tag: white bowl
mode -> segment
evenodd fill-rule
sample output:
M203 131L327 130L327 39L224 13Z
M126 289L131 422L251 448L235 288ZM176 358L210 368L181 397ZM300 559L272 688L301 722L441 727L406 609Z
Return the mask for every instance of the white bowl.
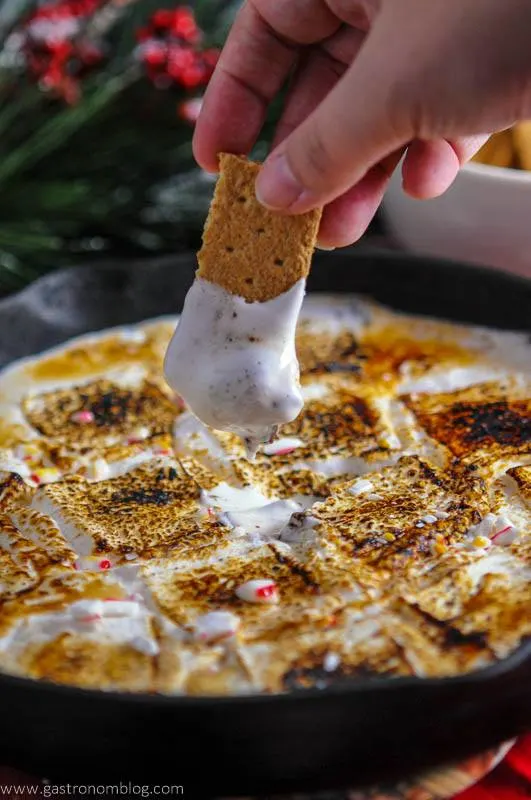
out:
M474 264L489 266L531 276L531 172L473 163L464 166L451 187L443 196L430 200L415 200L402 191L401 163L393 175L382 206L383 221L388 231L400 246L413 252L464 261Z

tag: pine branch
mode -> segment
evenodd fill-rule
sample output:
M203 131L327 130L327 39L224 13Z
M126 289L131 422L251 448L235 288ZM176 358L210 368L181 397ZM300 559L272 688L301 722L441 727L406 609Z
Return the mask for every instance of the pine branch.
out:
M0 109L0 142L2 136L9 128L14 121L22 115L26 114L43 100L37 89L33 90L30 89L12 99Z
M77 107L68 109L54 117L38 131L27 140L25 144L12 152L0 165L0 187L17 173L34 165L41 159L49 155L107 105L129 84L138 77L138 69L134 66L124 73L109 79L106 84L95 89L85 98L83 103Z
M0 7L0 48L4 46L11 33L16 29L24 15L29 11L36 7L37 0L5 0Z
M78 62L64 68L68 80L81 82L80 100L67 105L59 94L43 91L38 81L50 66L37 47L37 73L10 67L7 58L0 69L0 287L18 288L45 271L100 256L174 252L198 243L214 184L196 166L191 147L193 124L180 118L182 101L199 96L204 88L169 77L167 89L160 89L148 66L136 60L143 53L138 48L137 31L149 25L152 14L161 7L174 12L181 0L107 0L105 9L83 23L71 40L81 48L88 42L105 54L105 60L88 69L88 77L77 77ZM199 46L195 40L191 48L221 47L241 0L184 0L183 6L191 6L204 34ZM68 4L68 0L20 0L17 15L6 14L5 1L0 0L0 35L14 30L28 9L51 2ZM267 121L258 146L262 148L270 135L271 123ZM22 50L14 62L25 67Z

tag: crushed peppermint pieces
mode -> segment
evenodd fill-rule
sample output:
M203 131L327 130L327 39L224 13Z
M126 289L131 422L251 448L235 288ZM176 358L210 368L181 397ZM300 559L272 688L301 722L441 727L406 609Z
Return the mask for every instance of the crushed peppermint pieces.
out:
M448 547L442 535L438 535L435 540L432 544L431 548L434 555L441 555L448 551Z
M236 596L244 602L260 604L275 604L279 602L279 593L277 585L273 580L263 579L257 579L248 581L237 588L235 592Z
M512 524L504 526L501 530L497 530L491 537L492 543L499 545L508 545L513 543L517 536L517 530Z
M272 442L265 444L263 448L263 453L268 456L280 455L279 456L287 455L305 444L299 438L284 437Z
M183 659L168 659L168 668L179 669L178 681L154 685L145 658L127 662L123 680L151 691L248 691L249 686L275 692L290 672L302 672L309 685L326 687L370 658L369 668L435 674L450 674L478 664L477 648L457 639L439 657L408 660L409 641L397 650L392 635L377 626L388 596L401 602L393 606L393 622L418 626L439 641L438 609L461 616L467 593L481 591L481 603L468 604L482 630L499 621L487 615L498 599L511 611L511 641L515 641L528 597L515 591L514 624L505 579L479 584L485 574L520 579L518 546L504 548L526 532L528 519L524 484L510 485L486 459L478 474L454 469L454 460L431 464L431 446L422 458L406 454L398 464L384 450L396 446L384 427L407 424L402 414L390 414L357 375L355 388L340 391L331 372L315 397L310 396L301 423L286 426L287 436L271 434L255 464L246 464L232 434L209 435L186 414L175 427L185 402L160 388L153 367L160 368L159 340L139 355L147 360L122 382L122 368L117 369L115 383L71 387L63 407L42 396L27 399L28 423L38 422L37 411L52 408L64 429L21 428L8 448L9 466L21 470L15 480L6 481L7 542L22 590L17 597L22 617L45 611L58 617L49 631L66 630L90 641L89 647L116 648L121 659L122 642L151 657L158 652L157 637L171 638L171 649L183 649ZM124 537L105 540L71 515L75 502L88 515L96 516L90 500L99 490L110 498ZM36 528L35 541L20 547L8 524L14 507L13 522L25 539ZM27 490L60 475L70 493L56 486ZM100 419L99 403L108 395L112 413ZM74 649L72 663L67 661L74 683L80 671ZM390 655L376 650L385 636L391 639ZM505 647L494 630L492 654ZM153 474L153 488L134 488ZM343 441L342 417L352 408ZM50 554L46 559L33 551L33 543ZM373 564L379 576L368 587ZM451 606L454 572L457 603ZM45 581L36 584L42 561ZM531 476L523 466L519 481ZM167 513L169 535L162 538ZM91 481L106 481L106 486L90 486ZM48 515L58 528L46 527ZM313 586L324 586L318 598ZM146 523L137 519L146 510Z
M95 416L93 412L89 410L79 410L81 411L74 412L71 417L72 422L79 424L89 424L95 422Z
M181 410L185 410L186 405L184 400L179 394L175 393L173 395L173 401L176 407Z
M38 445L31 443L24 443L18 447L16 452L17 456L30 466L34 465L40 462L42 454Z
M35 470L29 477L33 484L37 486L58 481L62 478L62 474L59 469L52 467L44 467Z
M128 438L128 444L135 444L144 441L150 437L151 433L150 429L146 426L140 426L132 430Z
M479 539L487 539L489 544L504 545L512 544L517 535L517 531L509 518L502 514L496 515L488 512L478 525L472 527L469 531L469 542L472 541L473 546L481 546L474 543Z

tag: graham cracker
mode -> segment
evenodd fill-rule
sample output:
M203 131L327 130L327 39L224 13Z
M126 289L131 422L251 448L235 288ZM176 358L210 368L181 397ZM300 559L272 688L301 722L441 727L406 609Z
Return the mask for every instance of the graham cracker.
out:
M204 228L202 246L197 255L199 266L196 275L222 287L232 294L243 297L249 302L263 302L284 293L300 279L308 275L317 237L322 210L318 209L299 215L288 215L268 210L257 201L254 187L260 164L239 156L223 153L220 157L220 172Z

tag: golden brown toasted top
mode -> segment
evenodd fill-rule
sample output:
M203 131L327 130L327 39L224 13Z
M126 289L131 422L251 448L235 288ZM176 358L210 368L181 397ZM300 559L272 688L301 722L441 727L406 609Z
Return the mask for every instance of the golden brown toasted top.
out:
M404 400L428 434L445 446L458 458L494 458L531 452L531 401L524 390L509 384L482 383L471 387L450 393L404 397Z
M106 444L118 439L131 442L140 437L144 439L170 432L176 415L181 410L155 385L146 381L138 387L120 387L105 379L100 379L81 387L55 390L23 401L23 411L30 424L44 436L79 447L95 446L99 443Z
M3 371L0 381L0 669L14 674L93 688L200 695L290 691L307 686L323 687L353 676L375 679L382 675L449 676L471 671L510 655L531 633L531 437L531 347L525 336L478 330L398 314L355 297L307 297L296 335L305 408L250 462L237 436L205 429L161 379L162 359L177 320L158 320L81 339Z

